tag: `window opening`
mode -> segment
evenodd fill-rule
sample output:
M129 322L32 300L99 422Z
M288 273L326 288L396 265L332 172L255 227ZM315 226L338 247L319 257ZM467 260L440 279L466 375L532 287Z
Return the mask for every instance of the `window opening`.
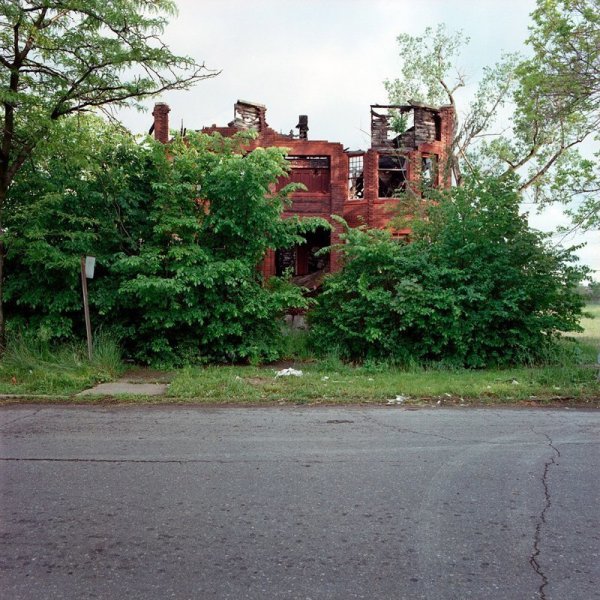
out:
M421 166L421 181L422 195L426 195L427 191L436 188L438 184L438 162L437 155L427 155L422 157Z
M378 196L381 198L397 197L400 193L406 191L407 171L407 159L403 156L381 155L378 162L379 171L378 176Z
M364 159L363 155L351 155L349 158L349 176L348 181L349 195L349 199L359 199L363 198L364 190L364 178L363 174L364 166L363 168Z
M390 116L390 127L388 131L388 140L398 141L401 136L414 131L415 119L414 110L404 110L392 109L389 114Z
M441 135L442 123L441 116L438 114L434 114L433 119L434 117L435 135L435 140L437 141L441 141Z
M277 276L281 276L287 272L289 272L293 275L295 275L296 267L296 247L285 249L278 249L276 252L276 272Z
M276 275L280 276L289 271L293 277L308 275L329 269L329 254L319 254L319 251L329 246L331 242L329 230L319 228L314 232L310 232L306 234L304 243L285 249L278 249L276 252Z

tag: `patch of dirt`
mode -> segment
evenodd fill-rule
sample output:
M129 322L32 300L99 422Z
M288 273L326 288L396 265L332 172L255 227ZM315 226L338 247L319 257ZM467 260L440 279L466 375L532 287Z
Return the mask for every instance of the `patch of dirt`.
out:
M142 367L134 367L127 370L119 379L119 381L130 383L170 383L174 377L175 373L168 371L162 371L154 369Z

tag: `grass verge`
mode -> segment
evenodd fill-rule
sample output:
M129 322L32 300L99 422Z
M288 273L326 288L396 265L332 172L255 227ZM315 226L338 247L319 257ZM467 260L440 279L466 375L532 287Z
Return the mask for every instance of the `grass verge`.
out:
M98 337L93 363L87 362L84 346L69 346L53 352L46 346L33 344L22 339L14 342L0 364L0 394L20 394L35 402L120 403L173 403L258 405L367 403L385 404L399 396L404 397L403 404L428 403L448 405L457 404L529 404L568 403L600 407L600 387L596 357L600 343L600 306L591 305L587 311L599 318L583 320L584 332L578 335L575 347L565 351L563 360L547 366L478 370L451 370L432 367L404 369L377 364L358 367L345 364L334 358L317 361L306 360L301 338L291 340L294 351L289 354L299 359L293 366L303 371L302 377L276 377L277 371L282 367L238 366L219 366L188 368L173 372L167 379L172 379L167 395L162 397L116 396L74 397L75 393L96 383L112 380L124 371L117 345L108 338ZM155 380L156 373L147 371Z
M324 363L308 363L298 366L303 372L302 377L276 377L276 369L251 367L209 367L201 369L185 369L177 374L170 386L169 396L180 401L202 403L225 403L284 404L386 403L400 395L405 398L404 402L432 401L447 404L476 401L481 403L546 402L562 398L583 403L600 404L600 387L595 370L587 367L552 367L473 371L468 370L444 371L423 369L406 371L388 368L379 373L369 369L339 365L337 369Z
M44 342L23 336L17 336L10 340L5 354L0 362L0 394L67 396L100 382L110 381L119 376L123 369L119 347L115 340L104 334L98 334L94 340L93 357L91 363L87 357L87 348L85 344L70 344L55 348Z

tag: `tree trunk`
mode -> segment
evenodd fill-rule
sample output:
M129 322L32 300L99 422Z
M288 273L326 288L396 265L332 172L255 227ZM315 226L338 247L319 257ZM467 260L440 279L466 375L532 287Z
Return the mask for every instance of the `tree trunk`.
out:
M2 356L6 348L6 325L5 321L3 300L4 282L4 266L6 254L6 246L4 240L3 211L7 195L8 186L6 184L4 173L0 173L0 178L0 356Z
M3 285L4 281L3 277L4 273L5 251L5 246L4 241L0 239L0 356L3 355L6 348L6 330L4 314L3 299ZM4 234L0 232L0 237Z

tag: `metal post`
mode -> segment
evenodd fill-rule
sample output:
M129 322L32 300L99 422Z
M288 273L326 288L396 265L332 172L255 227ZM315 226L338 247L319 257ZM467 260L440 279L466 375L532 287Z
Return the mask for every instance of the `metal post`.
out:
M88 294L86 271L86 261L85 256L81 256L81 276L83 296L84 311L86 330L88 353L88 357L91 362L92 359L92 337L90 315L89 311Z

